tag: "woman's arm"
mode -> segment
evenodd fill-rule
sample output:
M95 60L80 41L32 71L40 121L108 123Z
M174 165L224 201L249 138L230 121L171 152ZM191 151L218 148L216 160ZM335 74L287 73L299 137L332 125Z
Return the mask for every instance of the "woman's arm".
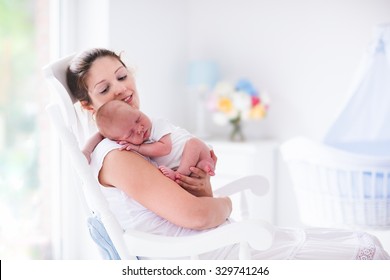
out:
M205 229L217 226L224 222L230 215L232 208L231 200L227 197L222 198L202 197L197 197L187 192L174 182L165 176L156 168L140 156L136 154L117 150L113 150L105 156L102 169L99 174L99 180L103 185L110 186L114 186L120 189L144 206L169 221L179 226L194 229Z

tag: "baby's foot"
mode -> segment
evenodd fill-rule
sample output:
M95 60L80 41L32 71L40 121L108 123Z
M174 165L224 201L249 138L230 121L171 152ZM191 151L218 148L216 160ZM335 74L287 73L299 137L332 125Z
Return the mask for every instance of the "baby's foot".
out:
M175 171L174 171L171 169L165 166L159 166L159 170L166 176L171 179L173 180L177 179L175 178L176 176Z
M203 160L198 163L197 167L201 169L207 173L211 176L214 176L215 174L214 169L214 165L209 162L210 161Z

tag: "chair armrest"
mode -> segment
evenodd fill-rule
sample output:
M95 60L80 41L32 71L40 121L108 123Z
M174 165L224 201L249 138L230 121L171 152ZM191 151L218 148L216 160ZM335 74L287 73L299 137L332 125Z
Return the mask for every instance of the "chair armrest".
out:
M214 229L201 233L183 237L170 237L146 233L134 230L127 230L124 235L125 242L128 246L131 255L142 256L152 256L156 258L172 258L197 255L215 250L227 246L243 242L246 242L251 247L258 250L266 250L272 245L274 234L274 230L273 226L263 221L255 221L248 220L244 221L223 225Z
M243 177L233 181L215 190L214 193L215 196L229 196L242 191L249 189L254 195L258 196L262 196L266 194L269 190L269 184L268 180L264 177L259 175L252 175Z

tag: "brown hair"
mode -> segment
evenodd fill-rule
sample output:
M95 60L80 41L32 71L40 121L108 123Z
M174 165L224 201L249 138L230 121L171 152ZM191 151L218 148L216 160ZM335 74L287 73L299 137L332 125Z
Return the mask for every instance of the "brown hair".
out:
M114 52L107 49L101 48L94 48L85 51L75 56L71 62L67 70L66 77L67 75L67 83L73 97L80 101L87 101L87 105L91 104L91 99L88 93L87 85L85 83L86 77L88 74L90 68L95 60L99 58L108 56L115 58L125 67L127 67L121 59L119 55Z

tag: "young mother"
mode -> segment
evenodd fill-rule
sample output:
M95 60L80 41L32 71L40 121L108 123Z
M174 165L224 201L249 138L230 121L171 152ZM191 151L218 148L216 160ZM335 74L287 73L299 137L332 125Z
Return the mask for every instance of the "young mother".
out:
M118 150L119 145L105 138L94 150L91 160L91 165L114 214L124 229L130 228L161 235L180 236L193 234L230 222L228 218L232 209L231 201L228 197L217 198L213 197L209 175L197 168L193 168L193 177L181 176L175 182L167 178L153 165L148 160L133 152ZM332 229L281 229L276 229L274 242L271 248L265 251L252 251L252 257L256 259L390 259L376 238L363 232L356 232ZM68 85L72 93L80 102L83 108L93 113L102 105L111 100L121 100L139 109L139 98L134 78L119 56L110 50L102 49L90 49L76 56L70 64L67 74ZM203 259L238 259L238 249L235 245L202 255Z

